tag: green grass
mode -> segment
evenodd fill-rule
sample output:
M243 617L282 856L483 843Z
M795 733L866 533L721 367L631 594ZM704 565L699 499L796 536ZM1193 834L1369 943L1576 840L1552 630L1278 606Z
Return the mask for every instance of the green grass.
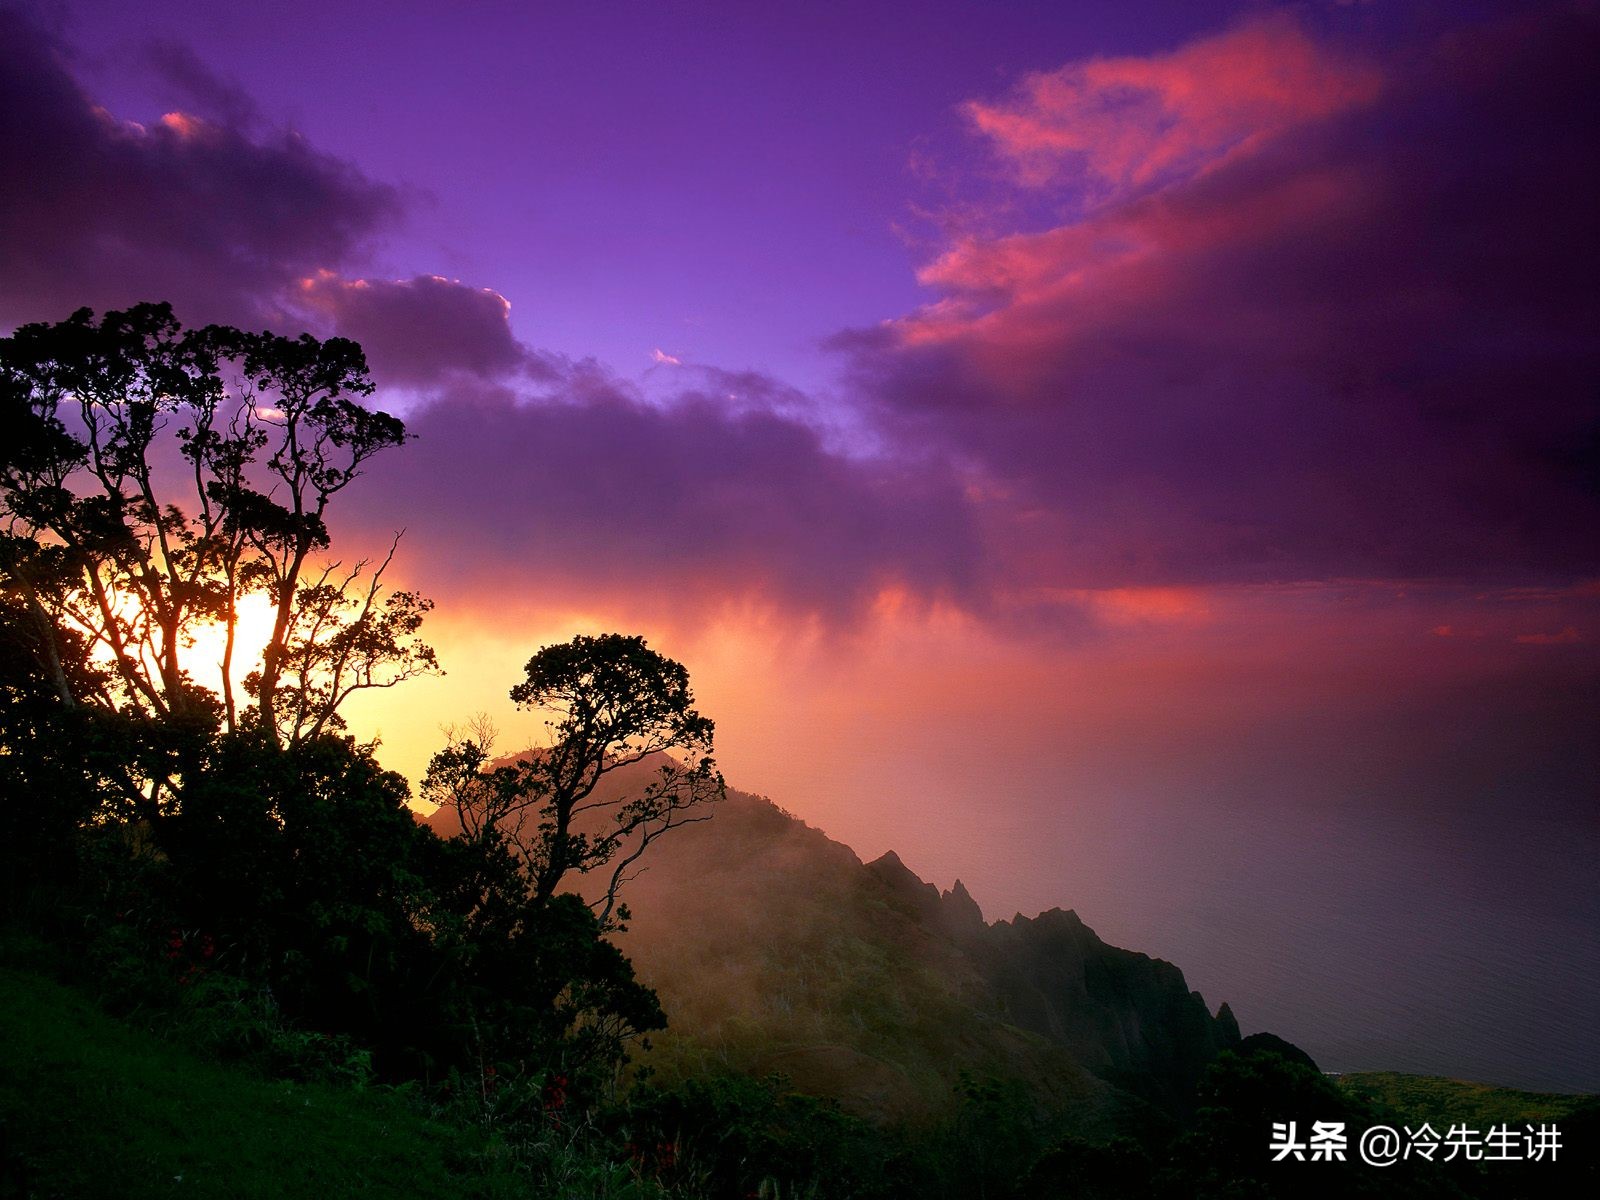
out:
M1384 1106L1409 1119L1429 1122L1441 1129L1455 1123L1478 1127L1501 1123L1521 1126L1525 1123L1559 1122L1577 1112L1594 1109L1597 1100L1594 1096L1528 1092L1453 1079L1386 1072L1359 1072L1340 1075L1336 1082L1346 1091Z
M628 1177L626 1167L554 1148L536 1174L517 1166L507 1145L484 1130L429 1119L397 1092L269 1080L237 1066L222 1065L107 1016L81 993L21 964L48 966L48 956L29 956L22 945L0 938L9 965L0 967L0 1197L74 1198L219 1197L239 1198L455 1197L628 1197L662 1193ZM1447 1125L1575 1121L1594 1121L1596 1097L1530 1093L1446 1079L1383 1072L1340 1076L1339 1086L1411 1121Z
M490 1138L426 1119L396 1094L271 1081L205 1061L109 1018L76 991L31 972L0 969L0 1196L109 1198L182 1197L488 1197L513 1194L527 1183L497 1165Z

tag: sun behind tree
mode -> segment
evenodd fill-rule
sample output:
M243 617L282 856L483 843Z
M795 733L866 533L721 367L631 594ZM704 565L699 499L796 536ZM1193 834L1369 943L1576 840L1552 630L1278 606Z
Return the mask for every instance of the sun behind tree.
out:
M3 907L43 914L81 958L113 957L120 971L184 987L213 974L268 1006L251 1038L269 1043L288 1023L319 1053L367 1064L383 1077L490 1089L514 1082L536 1104L547 1075L577 1096L609 1084L631 1038L665 1024L658 1000L606 933L623 919L615 892L645 846L722 789L710 755L712 723L695 710L685 669L628 636L581 638L536 653L515 698L556 713L552 750L507 772L483 775L469 745L453 750L467 788L506 785L548 817L505 837L489 814L490 836L442 840L414 819L408 783L345 733L339 709L353 694L437 671L435 653L418 636L431 602L382 584L395 549L348 564L329 560L328 511L371 458L407 440L400 420L362 404L372 391L362 350L351 341L181 326L165 303L23 327L0 343L0 809L10 835L0 846ZM605 803L595 786L614 769L669 749L685 756L612 810L613 826L597 835L579 826ZM596 908L556 885L607 863L615 870ZM258 661L241 628L251 622L264 637Z
M167 304L143 304L96 319L87 308L58 323L25 325L0 343L0 420L9 435L0 464L0 573L32 617L62 703L171 717L220 703L225 727L233 731L255 721L278 744L293 745L340 725L338 709L351 694L438 670L437 658L416 635L432 602L407 591L385 592L380 580L395 551L348 566L313 562L329 545L327 511L373 456L403 444L407 435L399 419L362 405L373 390L361 348L346 339L252 333L224 326L184 329ZM103 688L75 689L60 668L59 629L82 634L110 669ZM268 612L259 664L246 661L242 679L237 638L241 611ZM199 640L218 650L216 698L196 682L190 654Z

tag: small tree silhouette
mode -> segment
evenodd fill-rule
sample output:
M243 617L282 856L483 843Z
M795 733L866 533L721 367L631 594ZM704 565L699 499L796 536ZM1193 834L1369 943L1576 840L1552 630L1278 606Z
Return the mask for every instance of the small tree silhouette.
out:
M704 806L722 797L726 788L712 758L714 723L696 710L685 667L649 648L642 637L608 634L541 648L526 664L526 679L511 689L510 696L521 707L548 711L553 744L502 766L490 766L494 728L481 720L432 758L423 788L424 797L454 810L468 839L506 844L519 858L535 902L547 902L569 877L609 868L605 889L593 905L603 926L610 928L628 917L617 895L648 846L670 829L709 818ZM633 794L613 795L600 786L607 776L654 756L664 756L649 783Z

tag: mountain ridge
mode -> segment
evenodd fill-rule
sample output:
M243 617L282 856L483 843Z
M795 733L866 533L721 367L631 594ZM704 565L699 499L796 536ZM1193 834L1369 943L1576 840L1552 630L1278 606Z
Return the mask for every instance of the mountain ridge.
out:
M1173 963L1106 944L1070 909L991 922L959 879L947 891L919 878L892 849L870 862L764 797L730 788L709 822L685 826L655 843L624 897L633 916L617 939L643 980L659 993L670 1024L638 1061L666 1080L721 1069L759 1075L781 1073L799 1090L836 1099L847 1109L878 1120L915 1120L949 1113L964 1079L986 1079L1014 1089L1039 1111L1066 1116L1076 1128L1102 1127L1150 1107L1176 1117L1190 1110L1200 1075L1216 1055L1241 1041L1237 1022L1225 1004L1214 1014ZM621 790L638 784L651 768L643 763L607 783ZM441 811L426 820L441 834L453 833L453 814Z

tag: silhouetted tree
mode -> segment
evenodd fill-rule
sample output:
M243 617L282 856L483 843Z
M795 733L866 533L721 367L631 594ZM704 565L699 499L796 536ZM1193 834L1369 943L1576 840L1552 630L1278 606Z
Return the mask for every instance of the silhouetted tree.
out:
M552 712L553 746L498 771L489 765L487 725L436 757L429 788L455 804L469 836L444 842L414 820L407 783L342 731L339 709L358 690L390 687L438 666L418 635L429 601L381 586L395 546L382 559L326 564L329 508L373 456L404 442L402 423L361 403L372 391L361 349L349 341L181 327L165 304L24 327L0 342L0 784L10 841L0 849L1 899L53 911L44 876L80 874L68 936L126 980L216 969L244 982L270 1009L316 1034L374 1051L383 1073L437 1079L455 1072L520 1076L534 1098L544 1072L607 1079L630 1037L665 1024L658 1000L604 933L621 919L616 890L647 845L723 790L710 755L712 723L695 710L685 670L633 637L580 638L535 654L513 697ZM252 670L235 652L242 603L264 597L272 620L263 655ZM631 796L599 788L610 772L668 750L678 754ZM194 678L196 637L209 626L224 634L215 689ZM611 867L602 900L557 892L565 877Z
M0 342L0 792L13 841L4 856L11 898L47 912L62 881L82 867L83 930L105 917L151 939L170 926L205 927L229 965L268 985L288 1009L365 1035L383 1023L351 999L396 1001L401 962L429 956L418 922L434 885L421 870L424 841L405 802L410 788L343 736L339 708L353 693L437 669L433 652L416 637L429 603L411 592L384 593L380 564L314 566L313 557L328 549L327 509L372 456L405 440L400 421L359 403L372 392L361 348L348 341L249 333L219 325L186 331L163 303L95 316L83 309L61 323L26 325ZM273 616L263 661L241 681L234 648L241 601L262 596ZM224 636L213 687L193 678L197 636L209 626ZM94 917L95 905L116 894L124 899Z
M526 678L509 692L519 706L551 712L552 745L498 766L491 765L492 729L481 724L434 756L424 783L424 797L455 810L467 839L505 844L518 856L533 899L547 902L570 877L609 868L604 889L594 905L602 925L627 917L617 898L628 874L653 841L673 828L706 819L704 806L724 795L724 783L712 757L714 723L696 710L685 667L649 648L642 637L609 634L542 648L526 663ZM638 792L617 794L601 785L608 775L659 755L654 777Z
M77 692L91 692L103 685L102 673L90 659L82 637L45 638L35 617L16 596L0 595L0 829L0 912L12 910L35 888L51 894L37 896L42 908L51 908L56 887L72 874L71 838L98 808L93 743L84 709L72 707L67 698ZM42 651L48 644L54 656Z
M96 320L87 308L58 323L25 325L0 342L0 522L0 582L33 625L42 671L64 703L152 717L207 717L216 705L228 730L256 721L277 744L293 745L339 727L338 707L353 693L437 670L435 654L415 636L430 603L410 592L383 593L383 563L313 569L312 556L328 548L327 509L374 455L404 442L402 422L359 403L373 391L360 347L344 339L292 338L219 326L186 331L165 304L143 304ZM240 681L235 654L240 603L252 594L267 598L273 621L259 667ZM217 698L195 685L190 669L196 631L210 624L224 632ZM93 688L76 687L62 667L62 639L72 633L85 637L110 668ZM146 815L158 812L165 778L145 780ZM241 685L256 701L248 712L237 694Z

